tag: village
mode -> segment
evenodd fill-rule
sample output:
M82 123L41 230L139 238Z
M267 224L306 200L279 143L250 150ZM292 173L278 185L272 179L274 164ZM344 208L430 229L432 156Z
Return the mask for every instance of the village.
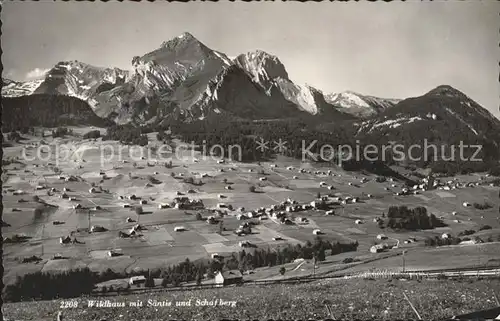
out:
M216 260L221 261L243 250L248 253L261 249L279 249L286 245L303 246L319 238L331 242L359 244L355 252L327 256L321 264L301 259L286 265L286 273L265 267L234 272L230 277L225 270L213 279L204 281L225 285L231 278L262 279L305 276L318 272L327 273L346 265L341 261L354 262L353 269L372 269L377 264L389 269L400 269L400 263L391 261L392 256L407 252L407 269L424 269L441 268L451 265L477 266L476 253L495 253L500 232L498 178L487 175L460 175L450 178L400 169L404 179L357 172L347 172L340 168L320 166L280 157L272 163L241 163L227 159L204 158L199 154L193 159L163 161L126 159L101 166L100 154L91 148L110 142L80 138L88 128L74 127L75 135L53 139L46 137L43 144L35 137L29 137L18 146L4 148L4 160L8 160L3 178L4 214L3 219L5 276L7 281L20 274L36 271L62 271L77 266L88 266L98 271L109 269L131 273L176 264L186 260ZM24 162L21 155L41 146L52 148L65 142L86 149L82 162L54 160ZM435 261L424 261L425 257L434 258L426 242L437 237L439 245L469 246L466 256L471 260L446 260L446 255ZM420 215L418 207L425 207L425 217L435 216L435 226L409 227L410 216ZM127 283L135 286L146 281L140 277ZM149 138L151 144L157 144L153 132ZM450 257L454 256L455 248L449 246ZM381 258L374 266L372 255ZM486 250L477 251L473 246L483 246ZM192 151L186 150L186 157L191 157ZM490 263L496 258L490 255Z

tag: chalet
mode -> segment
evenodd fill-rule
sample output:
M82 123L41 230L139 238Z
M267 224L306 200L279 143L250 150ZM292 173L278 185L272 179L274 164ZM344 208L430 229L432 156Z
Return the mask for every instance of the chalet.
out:
M142 275L138 276L134 276L129 279L129 284L132 285L142 284L146 282L146 278Z
M313 232L314 235L318 235L322 234L322 233L320 229L317 229L313 230Z
M376 244L378 245L374 245L370 248L370 252L373 253L379 253L384 251L388 248L383 244Z
M71 238L68 236L64 237L60 237L60 244L69 244L71 242Z
M251 245L252 244L248 241L247 240L243 241L240 241L239 244L240 247L247 247Z
M103 232L107 230L103 227L98 225L95 225L91 227L90 231L91 233L98 232Z
M218 260L223 259L223 257L217 253L214 253L211 255L212 259Z
M220 287L235 284L239 284L243 283L243 277L240 271L236 270L230 270L228 271L218 272L215 277L215 282L219 288Z
M120 256L121 254L122 253L113 250L109 250L111 251L107 251L109 252L107 253L109 257L111 257Z

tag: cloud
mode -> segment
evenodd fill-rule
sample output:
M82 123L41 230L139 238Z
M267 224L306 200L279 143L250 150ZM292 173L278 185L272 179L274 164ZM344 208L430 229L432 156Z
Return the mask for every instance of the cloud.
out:
M31 79L39 78L44 76L50 69L44 69L36 68L30 71L26 74L26 78Z

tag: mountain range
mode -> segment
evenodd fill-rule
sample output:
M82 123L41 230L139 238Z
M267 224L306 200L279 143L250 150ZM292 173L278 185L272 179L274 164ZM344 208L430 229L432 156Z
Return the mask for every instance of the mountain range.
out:
M173 119L190 122L219 114L254 120L294 118L311 119L328 124L351 123L356 136L400 139L413 135L421 135L423 127L430 134L444 141L443 137L451 138L449 133L460 133L497 144L500 133L500 121L489 112L464 94L448 85L440 86L418 97L403 99L388 99L364 95L351 91L329 94L306 84L296 84L290 78L283 63L275 56L260 50L241 54L232 59L223 53L209 48L189 33L185 33L161 44L156 50L131 59L131 70L98 67L77 61L65 61L57 63L41 80L22 82L3 79L2 97L28 97L33 94L44 95L70 96L84 101L97 116L119 124L161 124L164 120ZM23 100L15 100L16 107ZM79 114L89 114L85 111Z
M45 75L44 79L22 83L4 79L6 85L2 89L2 97L14 97L28 95L32 93L66 95L76 97L88 102L96 114L101 117L108 117L119 123L152 121L156 118L171 115L189 120L202 118L211 112L227 112L238 116L256 118L292 117L303 114L320 115L329 119L350 119L351 115L364 117L378 113L384 109L395 104L397 100L372 97L349 92L332 95L325 95L319 90L310 86L296 84L290 80L285 67L277 57L260 50L242 54L233 59L220 52L210 49L189 33L185 33L161 44L159 48L142 56L132 57L132 70L124 70L116 68L102 68L76 61L59 62Z

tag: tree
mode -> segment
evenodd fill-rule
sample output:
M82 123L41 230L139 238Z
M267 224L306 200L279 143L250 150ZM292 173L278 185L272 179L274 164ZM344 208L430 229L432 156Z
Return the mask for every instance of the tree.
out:
M196 283L197 285L201 285L202 283L203 276L201 272L202 271L198 271L197 275L196 276Z
M224 229L223 225L223 221L221 219L219 222L219 234L222 235Z
M201 214L202 213L197 212L199 213L196 213L196 220L201 220L199 221L203 220L203 218Z
M148 276L146 278L145 287L151 288L155 286L155 284L154 279L152 275L148 270Z
M135 212L138 216L139 215L143 213L143 209L142 206L139 206L135 207Z
M256 192L256 187L252 185L252 186L249 187L249 192L254 193Z
M325 249L323 247L319 249L316 255L318 261L325 261L326 257L325 253Z
M279 273L282 275L284 275L286 271L285 267L283 265L281 268L280 266Z
M161 284L161 286L165 288L169 286L167 285L170 284L170 279L168 275L164 277L163 278Z

